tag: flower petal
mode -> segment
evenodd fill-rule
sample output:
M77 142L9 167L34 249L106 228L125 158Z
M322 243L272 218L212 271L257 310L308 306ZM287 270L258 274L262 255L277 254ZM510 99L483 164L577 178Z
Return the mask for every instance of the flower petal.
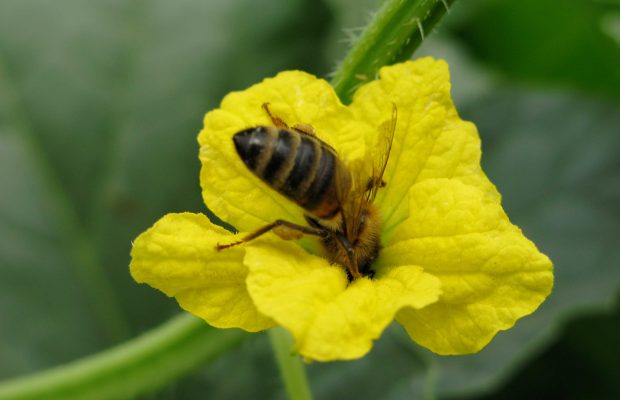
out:
M279 218L305 225L302 209L269 187L249 171L240 159L234 147L232 138L235 133L247 128L262 125L274 125L261 107L263 103L269 103L271 112L291 126L298 124L308 124L314 127L317 136L335 148L341 156L349 158L361 158L365 151L365 132L371 129L363 123L356 120L348 109L341 104L332 87L325 81L300 71L287 71L243 91L230 93L222 102L221 107L208 113L204 120L204 129L199 133L202 195L206 204L218 217L243 231L252 231Z
M415 341L439 354L462 354L476 352L486 345L498 331L508 329L520 318L533 312L549 294L553 285L552 264L508 219L496 198L488 195L484 187L480 189L455 179L430 179L416 184L410 191L410 216L395 232L392 244L382 250L380 264L392 265L413 263L423 267L425 271L441 279L443 294L438 302L422 310L406 309L401 311L397 317Z
M393 104L398 108L398 119L390 159L384 176L387 186L378 193L377 200L383 220L385 238L389 239L391 231L407 218L409 188L417 182L437 178L453 178L473 183L499 198L494 186L487 180L480 167L480 141L475 126L460 119L450 97L450 78L447 64L443 61L424 58L382 68L378 79L363 86L356 92L351 108L356 116L371 125L388 119Z
M235 247L219 252L215 250L216 243L234 240L234 236L223 229L214 225L202 214L183 213L166 215L134 241L130 271L134 279L140 283L146 283L170 296L175 298L183 309L204 319L212 325L221 328L237 327L249 331L259 331L273 326L275 322L258 312L247 292L245 281L248 271L242 261L245 251L244 247Z
M393 319L396 312L403 307L422 308L436 301L440 293L439 280L415 266L404 266L385 270L373 280L366 278L356 280L349 284L343 268L328 264L324 259L310 255L297 247L290 247L287 258L281 258L282 251L280 243L249 247L244 261L250 269L247 282L248 289L258 309L289 330L295 338L297 351L307 358L322 361L359 358L369 351L373 342Z

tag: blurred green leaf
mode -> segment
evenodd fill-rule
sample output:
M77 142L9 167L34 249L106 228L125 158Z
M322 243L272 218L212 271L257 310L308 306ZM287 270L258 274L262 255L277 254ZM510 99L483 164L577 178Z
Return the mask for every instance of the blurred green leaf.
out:
M583 89L620 99L620 39L617 20L620 13L620 3L614 0L608 1L574 0L559 2L555 0L523 0L519 1L479 0L467 6L467 15L458 21L457 33L463 37L468 47L482 60L498 68L510 77L545 85L564 86Z
M209 398L221 400L252 399L259 399L286 400L286 394L282 380L280 376L267 334L259 334L256 340L246 341L241 347L221 358L196 376L192 377L195 387L202 388L202 393L209 393ZM169 399L202 398L195 392L189 392L185 385L178 385L170 394Z
M179 307L163 295L132 281L127 270L131 240L165 213L175 211L205 211L200 198L196 135L202 124L202 116L230 90L240 89L282 69L300 68L319 72L324 70L318 51L328 19L325 9L311 2L276 0L261 2L238 0L224 2L184 1L110 1L85 3L80 1L6 0L0 4L0 250L0 379L67 361L117 343L170 317Z
M539 356L521 368L514 378L500 389L484 396L471 397L472 400L547 398L603 400L620 398L620 383L617 378L620 374L620 348L617 343L620 336L620 303L613 312L593 312L587 315L572 319L565 326L559 339Z

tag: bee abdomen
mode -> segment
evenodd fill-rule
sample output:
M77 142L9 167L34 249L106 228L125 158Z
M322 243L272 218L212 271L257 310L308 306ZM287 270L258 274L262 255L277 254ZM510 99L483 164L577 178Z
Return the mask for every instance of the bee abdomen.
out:
M296 150L299 145L300 140L299 136L294 133L284 129L279 129L272 127L258 127L239 132L233 138L237 152L248 168L262 180L276 190L280 190L294 166Z
M275 139L274 133L272 129L265 127L258 127L256 128L248 129L240 132L234 135L233 140L237 151L240 157L247 167L262 178L262 172L270 159L272 151L272 145Z
M336 168L341 167L339 161L333 152L319 139L290 130L273 127L255 127L237 133L233 138L236 149L241 159L252 172L271 187L319 218L331 217L338 211L339 203L336 197L335 182Z

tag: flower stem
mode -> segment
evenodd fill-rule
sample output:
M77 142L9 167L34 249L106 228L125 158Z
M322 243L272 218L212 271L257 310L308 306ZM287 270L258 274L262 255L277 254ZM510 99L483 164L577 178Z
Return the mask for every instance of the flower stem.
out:
M215 331L202 321L188 315L181 315L161 326L133 340L101 353L58 367L28 376L18 378L0 383L0 399L7 400L48 399L82 400L133 398L142 393L150 392L162 387L199 366L204 364L242 342L246 336L240 331L234 330Z
M269 334L272 346L287 393L290 400L310 400L312 397L306 376L304 367L301 362L300 357L292 353L292 340L290 334L281 327L270 329Z
M371 21L364 29L352 48L337 69L332 78L332 84L343 102L350 103L352 94L358 86L366 81L374 79L380 67L409 59L414 51L446 12L455 0L386 0L381 8L374 16Z

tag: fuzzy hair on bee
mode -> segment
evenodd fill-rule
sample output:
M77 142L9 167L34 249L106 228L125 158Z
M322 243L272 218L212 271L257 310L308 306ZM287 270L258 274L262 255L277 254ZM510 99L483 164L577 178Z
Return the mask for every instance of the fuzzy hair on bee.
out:
M236 133L233 137L235 148L240 158L249 170L267 185L304 209L307 226L297 224L283 220L277 220L252 232L237 242L216 245L217 251L246 243L270 231L286 240L298 239L304 235L311 235L319 237L329 261L345 268L350 280L366 276L371 277L375 274L372 265L381 250L380 240L381 218L378 210L373 204L378 190L386 185L383 179L392 145L397 119L397 107L393 105L391 119L379 126L379 152L370 169L361 162L346 164L332 147L317 137L312 126L305 124L297 124L290 127L280 118L272 114L267 102L262 107L272 122L273 126L255 126Z

